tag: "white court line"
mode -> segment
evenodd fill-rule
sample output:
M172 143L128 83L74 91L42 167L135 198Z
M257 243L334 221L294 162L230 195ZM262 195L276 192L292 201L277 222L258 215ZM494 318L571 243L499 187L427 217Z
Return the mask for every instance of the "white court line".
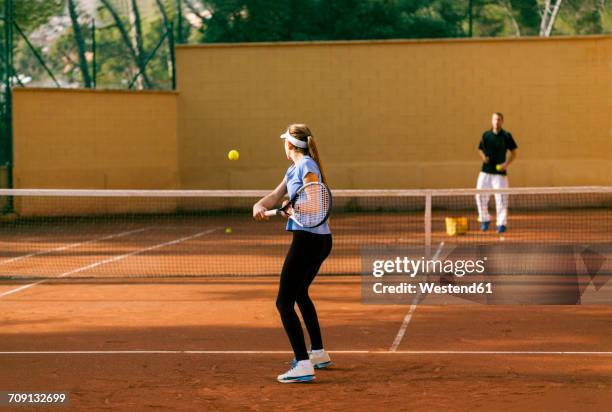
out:
M408 312L405 317L401 326L389 350L391 352L396 352L404 336L408 326L415 311L421 294L419 289L413 300ZM444 242L441 242L432 258L433 261L438 258L444 245Z
M137 254L175 244L211 233L218 228L213 228L199 233L160 244L141 249L128 253L107 259L85 266L60 274L55 278L61 278L105 264L114 262ZM1 293L0 294L0 298L20 291L47 281L52 279L45 279L29 284Z
M136 233L151 229L152 228L142 228L136 230L128 231L99 238L92 239L84 242L73 243L60 247L56 248L32 253L0 261L0 265L9 263L17 261L31 257L43 255L61 251L84 245L91 243L123 236L130 234Z
M220 350L105 350L78 350L76 351L0 351L0 355L121 355L160 354L158 355L171 354L229 355L258 355L281 354L293 354L293 352L288 350L228 350L224 351ZM547 355L570 356L612 356L612 351L519 351L515 350L507 351L469 350L471 351L453 350L405 350L399 351L369 350L329 350L329 354L348 354L391 355Z
M422 351L412 350L401 350L403 351L387 352L378 352L384 354L384 353L407 354L438 354L442 355L446 354L455 355L601 355L608 356L612 355L612 351L491 351L481 350L463 351L441 350L426 350Z

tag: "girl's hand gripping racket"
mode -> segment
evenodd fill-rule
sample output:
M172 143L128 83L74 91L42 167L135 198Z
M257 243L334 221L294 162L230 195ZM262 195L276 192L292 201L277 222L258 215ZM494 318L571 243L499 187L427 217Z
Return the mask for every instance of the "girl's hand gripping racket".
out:
M331 193L327 187L322 183L318 182L312 182L306 184L299 189L291 200L286 205L281 208L267 211L264 214L268 216L280 215L285 213L300 226L306 228L312 228L322 225L328 218L331 210L332 198Z

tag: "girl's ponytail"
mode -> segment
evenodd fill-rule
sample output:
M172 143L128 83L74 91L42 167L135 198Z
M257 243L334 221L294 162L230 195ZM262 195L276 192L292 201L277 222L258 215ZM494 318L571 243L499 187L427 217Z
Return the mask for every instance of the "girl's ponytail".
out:
M314 137L310 134L307 139L309 153L312 158L317 164L324 184L327 184L327 180L324 172L323 167L317 148Z

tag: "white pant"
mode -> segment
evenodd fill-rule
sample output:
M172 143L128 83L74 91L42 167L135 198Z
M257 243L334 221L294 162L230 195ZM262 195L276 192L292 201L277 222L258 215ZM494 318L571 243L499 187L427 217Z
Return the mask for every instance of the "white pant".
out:
M503 175L480 172L477 181L477 189L493 189L508 188L508 181L507 176ZM497 226L506 225L507 221L508 196L505 194L495 193L496 213L496 222ZM490 194L480 194L475 196L478 210L478 222L488 222L491 220L488 209Z

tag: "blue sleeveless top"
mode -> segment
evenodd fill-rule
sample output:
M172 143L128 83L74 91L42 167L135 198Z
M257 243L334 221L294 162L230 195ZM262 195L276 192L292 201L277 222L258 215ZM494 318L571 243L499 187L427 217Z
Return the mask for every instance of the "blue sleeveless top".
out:
M305 155L299 162L291 165L286 172L286 185L289 199L293 198L298 189L304 185L303 179L308 173L312 173L316 175L319 182L322 182L322 177L317 163L309 156ZM318 227L312 228L306 228L299 226L296 222L291 219L288 219L286 230L291 231L299 230L306 231L317 234L330 234L331 232L327 221Z

